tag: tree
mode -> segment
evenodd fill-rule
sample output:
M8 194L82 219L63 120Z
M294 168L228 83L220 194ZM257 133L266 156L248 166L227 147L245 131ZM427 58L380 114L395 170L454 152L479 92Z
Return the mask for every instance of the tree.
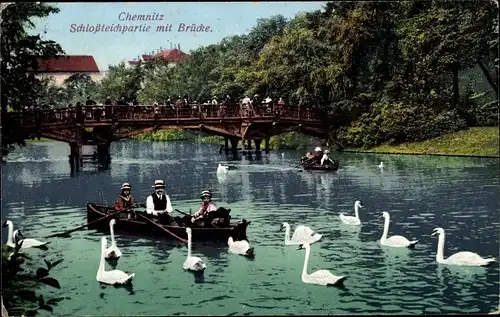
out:
M38 96L36 88L40 82L33 74L28 74L29 69L38 69L37 57L53 57L64 52L58 44L50 40L43 40L40 35L28 35L26 29L35 27L31 18L44 18L50 14L59 12L58 8L42 3L13 3L2 10L1 35L1 85L2 89L1 98L2 126L2 154L6 153L15 144L24 144L23 136L16 132L18 128L15 122L3 122L8 108L18 110L35 104Z
M138 100L138 92L140 91L142 82L144 78L144 66L142 63L133 67L127 67L125 63L122 62L116 66L110 66L105 76L101 81L101 96L105 98L109 97L115 100L119 100L123 97L127 102L132 102Z
M98 83L94 82L90 76L85 74L74 74L67 78L64 82L64 93L68 98L67 102L68 102L74 105L78 102L84 103L89 98L95 101L96 99L100 98L100 87Z

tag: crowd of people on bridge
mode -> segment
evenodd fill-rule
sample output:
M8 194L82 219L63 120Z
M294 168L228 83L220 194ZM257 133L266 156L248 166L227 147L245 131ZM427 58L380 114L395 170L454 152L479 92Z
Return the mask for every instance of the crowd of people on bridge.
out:
M151 217L153 221L166 225L171 225L175 223L174 217L171 216L173 210L171 200L165 190L166 186L164 180L156 180L152 186L153 191L146 199L146 208L145 212ZM202 226L218 226L229 219L223 219L216 215L217 208L215 204L212 200L212 193L208 190L203 190L200 196L201 200L200 208L192 215L189 215L189 220L193 225ZM121 191L115 202L115 211L124 214L128 220L133 220L138 217L134 208L134 199L131 193L132 187L129 183L123 183L121 187Z
M110 96L106 97L103 103L99 103L89 97L85 103L77 102L75 105L77 118L95 119L96 120L112 118L114 114L123 113L120 117L130 113L142 112L147 113L153 112L155 115L166 114L170 111L182 111L183 116L201 116L205 117L209 116L213 117L248 116L277 115L281 115L285 102L283 98L278 98L278 100L274 100L269 96L262 98L256 93L251 99L247 94L238 101L234 100L231 96L227 95L223 98L217 98L215 95L211 100L201 103L195 100L189 100L187 95L183 97L179 96L173 100L170 98L160 102L156 101L152 105L146 106L141 105L140 109L136 109L135 106L139 106L138 100L127 100L124 96L114 101ZM39 110L47 109L54 110L54 114L56 108L53 103L48 106L44 105L36 105L30 108L24 109L27 111L34 109ZM68 104L65 110L73 108L72 104ZM107 106L114 106L112 110Z

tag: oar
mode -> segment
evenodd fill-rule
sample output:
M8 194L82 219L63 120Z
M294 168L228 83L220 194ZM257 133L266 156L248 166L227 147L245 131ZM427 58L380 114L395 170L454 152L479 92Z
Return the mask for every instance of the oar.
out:
M165 232L166 232L176 238L180 241L184 243L187 243L187 240L184 239L179 237L163 227L159 225L145 216L139 213L137 215L141 217L144 220L158 228Z
M175 209L175 211L179 212L187 216L190 216L191 218L192 215L182 211L178 209Z
M65 237L69 236L69 234L73 232L88 226L99 222L111 217L121 212L125 212L131 209L132 208L129 208L122 210L106 215L106 216L80 226L74 229L66 231L62 233L55 234L45 237L47 240L47 238L58 237Z
M298 164L297 167L300 167L307 166L307 167L313 164L315 162L312 160L316 159L313 157L311 158L310 158Z
M294 168L299 168L303 166L303 164L304 164L310 161L312 158L310 159L308 159L294 166Z

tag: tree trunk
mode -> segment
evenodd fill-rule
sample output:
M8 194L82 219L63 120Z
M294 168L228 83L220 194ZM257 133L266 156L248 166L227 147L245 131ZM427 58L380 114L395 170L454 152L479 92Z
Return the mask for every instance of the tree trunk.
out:
M497 85L491 76L488 70L484 64L479 59L478 64L483 72L488 82L493 89L497 94L497 100L498 98L498 87Z
M453 68L453 109L456 109L458 106L460 98L459 85L459 66L456 62Z

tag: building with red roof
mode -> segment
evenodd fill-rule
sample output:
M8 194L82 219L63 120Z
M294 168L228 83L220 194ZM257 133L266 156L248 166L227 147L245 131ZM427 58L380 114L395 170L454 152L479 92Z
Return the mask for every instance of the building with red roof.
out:
M138 58L128 62L129 65L136 65L142 62L147 62L152 61L157 59L161 59L168 63L169 66L174 66L188 59L189 55L185 53L181 50L180 45L176 46L178 47L163 50L163 48L161 48L155 52L154 51L149 54L143 54L141 59L139 55Z
M65 55L54 58L38 58L38 69L36 70L32 69L30 72L36 73L37 77L40 78L52 77L55 81L56 85L62 85L66 79L75 74L85 74L90 76L94 81L98 81L101 79L102 75L93 56L85 55Z

